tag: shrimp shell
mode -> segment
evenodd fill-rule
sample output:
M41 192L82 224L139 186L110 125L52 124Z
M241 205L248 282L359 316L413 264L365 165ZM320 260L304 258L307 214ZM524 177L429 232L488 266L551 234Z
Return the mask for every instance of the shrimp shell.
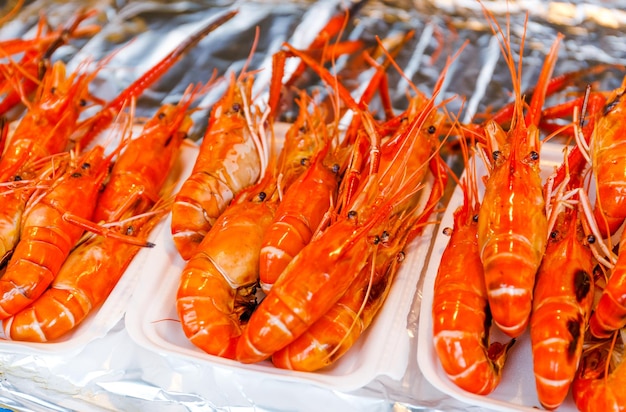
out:
M593 268L591 249L582 244L583 233L575 211L561 212L554 235L549 241L538 273L534 291L533 306L530 323L530 335L532 347L534 369L538 398L544 408L555 409L561 405L567 395L577 369L583 349L583 338L593 302L593 292L594 286L592 274Z
M198 156L190 176L183 184L176 196L172 211L171 231L176 248L185 260L189 259L217 219L236 195L257 181L261 173L262 160L255 144L255 140L244 114L245 107L251 99L253 80L252 75L247 75L244 80L237 80L233 74L227 92L213 108L206 133L200 146Z

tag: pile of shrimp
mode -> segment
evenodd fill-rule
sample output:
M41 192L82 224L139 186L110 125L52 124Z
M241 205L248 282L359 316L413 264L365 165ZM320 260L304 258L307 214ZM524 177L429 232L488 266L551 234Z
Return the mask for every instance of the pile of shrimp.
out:
M3 112L11 111L16 120L12 122L6 116L0 123L0 303L1 337L5 339L38 342L56 340L73 330L106 299L132 260L142 247L153 246L147 239L152 229L170 211L172 202L172 173L182 143L192 126L192 105L198 96L213 85L213 77L204 84L190 85L178 104L164 104L150 119L136 119L134 113L135 99L205 36L232 17L236 11L222 15L182 43L160 62L111 101L101 102L89 93L89 84L109 59L96 63L86 60L71 74L62 61L53 59L54 50L78 34L87 35L98 31L97 27L81 25L93 12L80 12L69 26L46 31L47 25L44 16L36 36L30 40L19 39L0 42L0 49L5 57L0 65ZM91 117L83 116L87 107L98 108ZM42 69L32 73L32 65Z
M176 294L176 309L185 337L206 353L251 364L269 359L276 367L304 371L316 371L329 366L346 353L367 329L386 300L408 244L422 233L444 192L448 171L441 157L439 137L445 124L442 108L434 103L444 78L444 72L431 98L415 89L407 110L396 115L390 107L381 120L366 108L377 89L385 101L385 72L393 60L393 50L380 53L380 61L369 58L377 70L367 90L357 101L315 56L327 36L340 28L346 16L340 12L306 51L286 44L275 56L273 79L266 108L253 104L254 73L233 74L222 98L213 106L193 169L175 196L171 222L172 239L185 262ZM276 147L273 126L284 96L295 78L283 79L283 61L298 57L306 70L313 70L329 87L330 103L324 106L313 93L297 90L298 116L286 132L283 143ZM355 43L338 41L330 53L352 53ZM345 130L338 123L347 113L353 117Z
M433 343L445 375L459 387L474 394L487 395L496 389L503 379L515 380L514 371L507 375L507 355L516 348L516 340L525 333L529 333L538 401L546 410L558 409L570 393L579 410L625 410L626 402L623 386L626 381L626 367L622 359L626 321L626 259L619 246L626 237L622 228L626 214L626 167L623 140L626 80L614 91L580 90L577 98L554 107L544 107L546 95L565 87L581 77L582 71L553 78L561 35L557 36L545 60L540 76L527 103L521 93L521 56L516 64L510 45L510 34L499 26L491 14L485 11L512 77L515 101L480 125L459 125L460 144L466 163L466 173L459 183L464 193L464 201L454 214L454 226L444 230L451 238L442 256L435 282L433 293ZM547 179L542 179L540 172L541 144L556 136L572 140L564 154L563 164ZM486 164L487 176L477 176L475 166L479 158ZM505 342L489 341L494 327L505 337ZM485 189L481 198L478 188L478 178L483 178Z

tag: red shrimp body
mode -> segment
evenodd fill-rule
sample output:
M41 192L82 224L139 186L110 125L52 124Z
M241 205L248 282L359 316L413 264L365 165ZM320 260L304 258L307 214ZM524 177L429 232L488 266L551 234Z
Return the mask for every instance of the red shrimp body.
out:
M96 308L105 301L141 247L111 237L103 236L94 236L78 246L70 253L50 287L34 302L11 317L4 319L2 325L2 338L13 340L36 342L46 342L60 338L77 327ZM146 237L164 213L157 213L141 220L129 221L118 228L120 233L137 237Z
M192 343L209 354L233 359L242 328L256 304L255 292L258 279L259 255L262 237L271 223L275 212L274 202L264 202L255 194L250 194L251 199L232 205L222 213L186 264L182 273L176 297L176 308L184 333Z
M135 212L148 210L160 198L160 191L171 170L179 152L182 141L186 136L193 123L186 111L189 101L174 105L167 104L161 107L154 116L144 125L141 135L129 141L122 153L115 162L105 189L99 197L98 204L94 213L94 220L109 222L129 199L135 199L136 206L133 208Z
M593 300L593 263L590 249L581 242L584 236L575 210L561 213L548 244L537 276L530 325L530 335L532 347L534 369L538 398L544 408L555 409L561 405L568 393L579 363L583 347L583 339Z
M367 262L367 258L371 253L374 244L368 235L368 227L357 228L353 219L335 223L324 231L322 236L311 242L290 262L281 276L252 315L238 343L236 351L236 359L244 363L257 362L267 358L275 352L293 341L329 310L344 293Z
M213 108L210 118L208 128L199 149L199 153L190 176L183 184L176 196L172 211L171 231L176 248L185 260L193 256L195 250L220 215L235 196L258 180L261 172L261 158L255 145L251 130L244 113L246 103L251 101L253 77L249 75L243 80L236 80L233 74L228 90L222 98Z
M611 93L607 101L601 116L597 121L595 128L591 137L590 148L592 163L592 168L596 183L596 204L594 210L594 215L599 227L603 234L615 232L621 225L626 217L626 166L626 138L626 125L623 120L626 115L626 77L621 87Z
M64 62L58 61L53 65L52 70L48 71L40 86L35 100L19 123L10 139L0 160L0 182L6 182L19 173L23 164L27 162L33 162L53 154L62 152L68 149L70 135L74 130L88 94L88 84L93 75L74 73L67 77Z
M446 375L457 385L468 392L485 395L492 392L500 383L509 345L494 342L487 346L490 320L483 265L480 257L477 234L479 205L474 195L464 190L465 203L454 212L454 224L449 242L442 255L434 287L432 311L434 347Z
M103 158L103 147L97 146L78 160L77 166L71 168L55 182L53 186L42 197L30 202L23 217L20 239L9 262L5 273L0 280L0 318L5 318L18 312L39 297L51 283L71 250L83 233L83 229L65 221L62 215L69 213L87 219L91 219L95 206L98 193L107 174L110 158ZM75 198L80 193L80 199Z
M540 170L540 145L538 125L550 78L556 64L559 44L562 36L558 35L545 59L534 93L525 116L521 92L521 75L516 68L509 42L499 28L493 31L505 39L501 41L501 48L506 51L504 56L512 76L515 95L513 119L510 128L506 134L495 121L488 122L486 126L488 153L493 159L491 170L485 184L485 192L479 214L478 239L481 259L483 263L489 304L494 321L503 332L512 337L517 337L523 333L528 324L531 311L536 274L545 250L548 227ZM497 24L492 16L488 16L493 24Z
M385 301L404 256L402 250L407 243L410 226L410 222L392 233L388 232L381 238L376 251L340 299L319 319L314 323L298 338L272 355L272 361L275 366L286 369L305 371L315 371L331 365L344 355L355 343L370 325Z
M532 297L536 274L544 253L548 228L541 179L539 173L539 161L529 154L514 149L506 159L498 160L487 181L485 193L479 215L478 237L481 259L483 263L490 306L495 323L507 334L512 337L518 337L527 327L532 306Z
M319 153L308 170L297 179L287 190L277 209L274 221L265 234L260 256L260 275L261 287L267 293L287 265L305 245L309 243L314 233L331 207L331 202L336 193L339 179L338 171L325 164L327 149Z
M594 337L601 338L609 338L613 332L622 328L626 325L626 253L622 249L626 244L626 231L624 231L621 238L620 245L620 252L614 267L610 270L610 276L605 288L589 320L589 330Z

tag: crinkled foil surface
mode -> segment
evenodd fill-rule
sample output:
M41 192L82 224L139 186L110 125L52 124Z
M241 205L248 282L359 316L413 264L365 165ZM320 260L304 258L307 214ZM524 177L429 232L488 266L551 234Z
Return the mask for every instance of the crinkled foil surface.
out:
M379 378L356 392L346 393L298 383L289 384L240 375L230 370L193 365L143 350L131 341L122 320L107 333L73 355L0 352L0 403L16 410L90 411L109 410L194 411L206 410L313 411L320 409L350 411L466 410L472 407L438 392L421 375L415 356L411 356L403 379ZM94 21L102 26L102 31L91 39L77 40L57 51L53 58L66 60L71 70L85 59L99 60L118 49L93 83L93 95L109 100L164 56L180 41L219 14L237 7L240 12L235 18L209 35L138 100L138 115L152 113L161 103L178 100L188 83L208 80L215 69L221 76L230 71L239 72L250 52L257 26L261 35L249 69L263 69L256 84L260 96L269 83L270 57L285 41L302 48L312 40L330 16L348 3L336 0L281 2L277 1L41 1L26 2L18 16L0 27L0 40L33 34L39 13L45 13L53 27L68 21L79 7L99 9ZM448 106L465 121L511 100L511 79L478 2L472 0L369 1L347 27L344 38L364 39L369 46L376 43L376 36L387 38L415 29L415 36L403 47L396 60L408 78L422 91L429 94L448 57L463 49L451 65L439 99L457 97ZM623 34L626 27L626 1L607 1L592 5L582 1L483 1L484 6L494 12L503 24L510 12L513 49L518 52L526 14L528 19L524 59L523 83L532 86L557 32L565 34L555 74L603 63L626 65L626 45ZM352 59L339 58L336 69L345 85L358 92L358 85L366 83L371 73ZM394 107L401 111L406 103L407 80L390 69L390 86ZM623 73L609 69L589 80L598 88L609 89L619 86ZM407 320L407 332L412 338L412 354L417 350L415 339L421 292L417 287L412 311ZM200 100L196 119L204 119L222 90L216 86ZM323 89L315 78L309 75L300 86ZM206 121L198 121L193 138L201 138ZM462 167L450 154L450 164ZM14 2L4 2L2 13Z

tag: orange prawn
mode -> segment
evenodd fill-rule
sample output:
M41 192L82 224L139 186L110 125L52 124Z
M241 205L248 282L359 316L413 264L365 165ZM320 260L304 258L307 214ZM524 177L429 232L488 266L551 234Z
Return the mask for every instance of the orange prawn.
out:
M538 273L534 290L533 305L530 321L530 335L537 392L539 400L545 409L556 409L564 401L577 370L583 348L583 338L593 302L594 291L592 252L584 242L585 237L577 208L572 207L562 211L556 209L554 213L558 213L555 226L551 233ZM580 177L573 174L569 187L577 188Z
M327 131L337 126L324 123L322 113L316 105L313 109L313 113L309 114L306 107L307 97L302 92L300 103L300 112L296 121L287 132L285 142L288 146L284 147L279 160L279 167L287 172L281 173L281 185L287 188L277 208L274 221L264 236L260 253L260 266L259 273L262 290L267 292L290 260L308 242L329 209L339 181L339 164L328 166L326 162L333 162L328 155L333 142Z
M559 43L563 35L558 35L549 52L543 66L538 83L525 119L523 113L523 103L521 99L520 73L516 70L509 41L498 25L493 31L502 37L501 47L512 77L515 96L514 115L510 130L506 133L493 120L486 125L488 153L494 158L485 187L485 193L479 213L478 239L490 307L494 321L503 332L512 337L518 337L527 327L532 307L532 296L536 274L545 250L548 227L539 163L540 147L538 123L548 81L555 66Z
M7 65L0 65L0 70L3 78L0 82L0 88L4 95L0 103L0 115L6 114L28 95L39 87L41 78L42 80L50 68L50 57L57 49L67 43L72 38L89 36L97 33L101 28L96 25L89 25L85 27L79 27L82 22L95 14L95 11L81 12L64 28L55 30L46 34L42 33L43 29L47 24L46 20L42 17L38 25L37 34L34 39L16 39L0 42L0 54L7 58L12 54L19 52L23 54L19 62L15 63L11 59Z
M484 395L491 393L500 383L503 369L509 350L513 344L513 339L507 344L496 342L489 343L489 330L491 322L483 265L481 260L477 234L480 205L473 158L466 161L467 166L464 179L459 183L463 194L463 204L454 213L450 239L442 255L434 286L432 310L434 346L441 364L448 378L461 388L472 393ZM460 139L462 151L465 159L469 159L468 149L464 139Z
M261 143L254 126L250 124L250 105L254 75L242 73L238 80L232 74L227 91L212 109L207 130L200 145L199 152L190 176L185 181L176 196L172 210L171 229L174 243L182 258L188 260L217 219L234 197L256 182L262 174L262 155L260 151Z
M220 215L184 267L176 297L177 312L185 334L191 342L209 354L234 359L236 345L243 326L256 306L256 289L258 282L259 254L262 239L273 219L276 206L273 185L268 177L259 183L243 191L233 203Z
M445 176L437 176L440 183L433 188L433 192L438 194L431 197L426 205L416 204L413 210L406 209L397 216L397 220L390 225L390 229L381 233L372 257L343 295L325 314L308 328L302 335L286 346L272 354L272 361L275 366L288 369L306 371L314 371L331 365L345 354L368 328L387 298L401 263L404 259L404 247L420 233L436 202L442 196Z
M117 212L129 200L136 204L132 209L134 213L140 213L149 209L159 198L161 189L177 157L182 141L186 138L193 123L188 112L189 107L199 89L190 86L185 93L182 100L177 104L165 104L157 111L153 117L144 124L141 134L127 143L124 150L116 160L109 177L104 190L99 197L94 216L94 221L100 221L109 222Z
M67 76L64 62L58 61L53 66L51 71L47 72L38 90L34 103L28 103L29 109L19 123L10 139L0 160L0 182L6 182L19 171L21 166L27 161L31 162L67 150L70 142L70 137L75 128L89 93L88 86L95 74L75 72Z
M4 339L35 342L47 342L60 338L78 326L94 310L105 301L141 247L128 241L128 236L143 240L169 209L164 207L159 207L142 215L137 214L120 222L116 222L104 235L92 236L73 249L61 267L58 274L45 292L27 307L10 317L3 319L0 335ZM121 237L112 236L110 231L121 234Z
M372 200L331 225L301 250L287 266L264 299L252 314L237 344L236 359L244 363L258 362L270 356L275 352L290 343L303 333L335 304L366 265L376 247L381 234L391 226L390 219L394 214L395 206L409 195L405 192L387 193L387 200L376 206L370 206ZM376 192L376 180L372 179L369 193L362 193L368 198ZM413 185L412 190L417 190L419 186Z
M51 283L69 253L83 234L83 229L65 221L63 215L68 213L91 220L99 191L107 174L112 155L105 157L103 146L97 146L84 155L46 190L44 194L35 198L31 198L23 217L20 239L7 266L6 271L0 281L0 318L4 319L18 312L38 298ZM75 200L76 194L80 194L81 200Z
M11 182L0 183L0 203L2 206L0 209L0 267L3 267L10 257L16 244L19 240L22 216L29 198L34 193L39 189L45 188L54 180L54 176L60 174L65 166L65 161L55 161L43 159L39 164L30 164L23 165L22 170L18 175L14 176Z
M624 138L626 130L623 120L626 110L626 76L620 88L614 90L608 98L594 129L590 142L591 162L596 185L596 204L594 210L594 215L599 226L603 233L613 234L621 225L626 217L626 169L624 165L626 158L626 142Z
M626 382L626 362L621 354L621 359L617 361L617 366L611 356L615 354L616 336L614 338L585 352L572 385L572 396L579 411L624 411L626 407L626 393L624 389ZM622 349L623 351L623 339L620 339Z

